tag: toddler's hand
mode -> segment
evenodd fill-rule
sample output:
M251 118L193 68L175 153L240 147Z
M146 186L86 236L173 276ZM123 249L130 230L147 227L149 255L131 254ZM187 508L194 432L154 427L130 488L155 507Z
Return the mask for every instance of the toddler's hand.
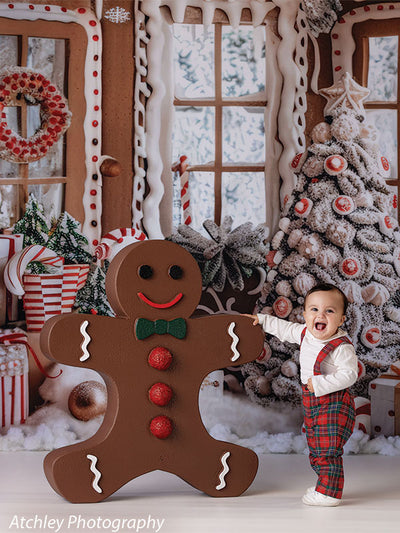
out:
M313 383L312 382L312 378L309 378L307 382L307 387L310 392L314 393Z
M259 320L257 315L246 314L242 314L242 316L245 316L249 318L253 319L253 324L254 326L259 324Z

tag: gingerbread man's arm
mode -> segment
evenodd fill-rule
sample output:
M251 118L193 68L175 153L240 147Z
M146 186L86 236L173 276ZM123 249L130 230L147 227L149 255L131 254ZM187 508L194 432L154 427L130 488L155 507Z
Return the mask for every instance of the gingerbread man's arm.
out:
M200 366L206 370L210 371L228 366L234 366L255 360L262 353L265 334L260 327L253 326L252 319L239 315L216 315L191 319L189 320L190 334L199 356Z
M71 313L59 315L46 321L41 333L40 340L42 352L48 357L62 364L93 369L97 371L112 375L112 370L115 365L115 359L114 355L128 353L133 350L127 348L132 338L131 323L129 319Z

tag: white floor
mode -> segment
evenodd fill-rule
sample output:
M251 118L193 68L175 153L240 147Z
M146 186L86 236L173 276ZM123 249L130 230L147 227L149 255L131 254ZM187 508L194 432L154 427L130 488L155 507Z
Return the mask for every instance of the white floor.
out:
M200 493L174 476L161 472L153 472L131 482L104 503L79 505L68 503L51 490L42 471L42 462L45 452L0 452L0 533L15 531L71 532L86 531L117 533L121 531L176 533L220 533L259 532L300 533L304 532L333 533L392 533L400 531L400 457L388 457L373 455L345 456L346 486L344 500L337 508L310 508L301 503L302 491L313 483L314 477L305 455L260 455L260 468L253 484L245 494L238 498L211 498Z

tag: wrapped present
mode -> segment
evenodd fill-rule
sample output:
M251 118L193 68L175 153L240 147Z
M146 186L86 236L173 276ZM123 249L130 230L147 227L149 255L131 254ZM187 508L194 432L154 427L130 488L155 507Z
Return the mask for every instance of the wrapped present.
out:
M20 424L24 423L28 415L29 403L28 364L27 347L22 344L12 344L10 345L0 344L0 377L1 381L0 402L1 409L0 410L2 432L6 431L11 425Z
M62 372L50 376L47 371L50 367L53 364L43 356L38 348L39 342L39 334L32 334L29 340L26 332L18 327L13 329L0 329L0 355L2 383L1 402L3 418L6 423L1 425L0 427L6 428L13 424L23 423L28 415L29 411L33 409L37 402L37 391L32 391L32 383L38 387L44 378L57 378ZM13 395L13 386L6 391L7 380L2 379L8 375L7 365L14 368L14 372L17 370L21 371L22 366L17 362L10 362L10 354L25 354L23 369L23 378L12 380L16 388ZM16 402L23 392L24 402L17 405ZM41 375L40 380L31 380L34 374ZM21 413L21 418L17 420L16 413ZM6 358L2 359L3 354L8 354ZM30 399L35 401L29 406ZM20 389L23 381L24 388ZM13 402L9 399L13 397ZM13 411L11 408L14 403Z
M383 374L369 383L369 392L371 400L371 431L374 436L385 435L385 436L400 435L400 376L387 374Z
M6 264L16 252L19 252L23 247L23 240L24 236L21 234L9 235L1 234L0 237L0 325L4 325L8 319L8 321L16 321L18 318L18 297L6 289L3 279L3 273Z

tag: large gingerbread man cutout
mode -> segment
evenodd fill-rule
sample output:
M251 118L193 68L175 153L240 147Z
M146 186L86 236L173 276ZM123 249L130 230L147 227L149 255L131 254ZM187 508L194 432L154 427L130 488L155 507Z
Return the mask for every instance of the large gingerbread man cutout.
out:
M258 461L255 453L243 447L213 439L207 432L202 422L198 405L199 388L206 375L217 369L254 360L262 352L264 336L261 328L254 328L251 319L242 316L226 315L190 318L201 296L201 274L195 259L180 246L169 241L151 240L131 245L122 250L111 263L106 280L107 295L117 318L78 314L59 315L47 321L41 333L41 349L48 356L64 364L94 369L102 375L107 386L108 404L103 424L95 435L84 442L54 450L46 456L44 463L45 474L54 490L71 502L97 502L106 498L132 479L154 470L168 471L177 475L198 489L212 496L238 496L248 488L257 473Z

